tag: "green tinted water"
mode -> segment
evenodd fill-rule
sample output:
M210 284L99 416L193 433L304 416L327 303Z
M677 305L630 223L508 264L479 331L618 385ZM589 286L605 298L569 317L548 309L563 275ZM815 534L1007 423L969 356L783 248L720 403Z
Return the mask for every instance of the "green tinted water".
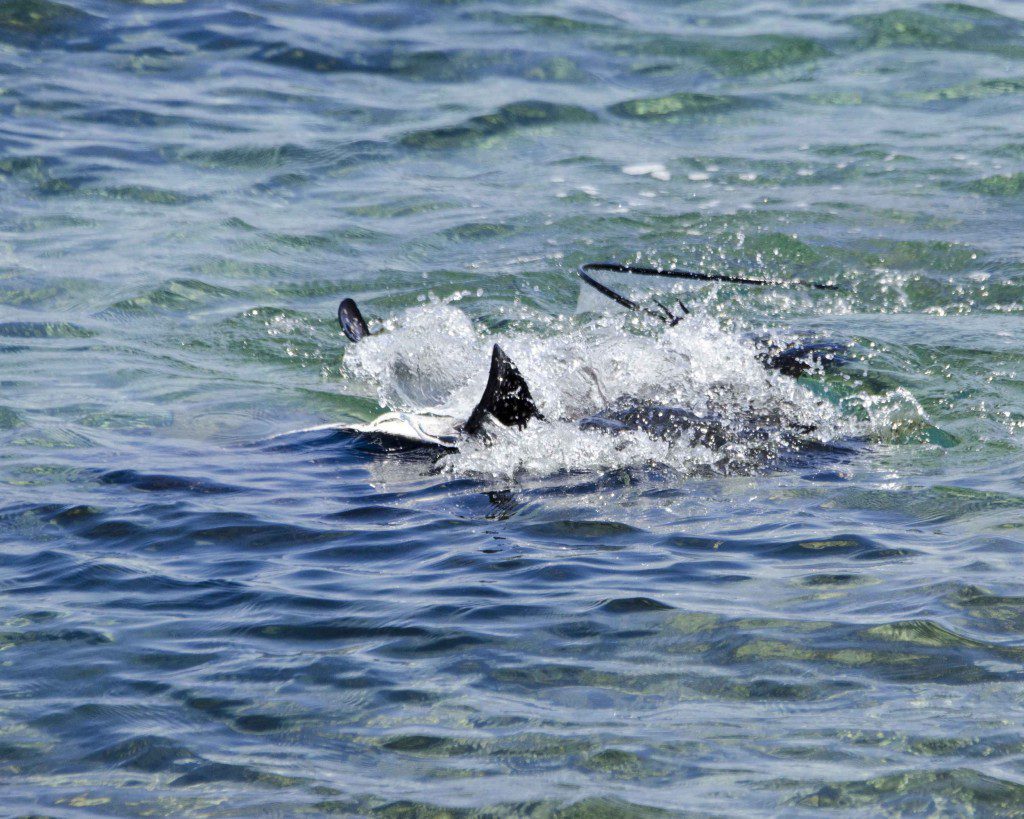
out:
M129 2L17 0L0 5L0 491L0 777L11 814L134 814L631 815L674 813L1017 815L1024 804L1024 713L1021 707L1024 253L1024 20L1019 3L848 2L430 3ZM809 382L870 428L862 449L821 464L720 477L644 468L527 474L518 481L429 471L423 464L369 458L330 433L266 442L294 428L376 415L375 388L345 372L334 310L341 295L355 296L374 320L452 294L481 329L551 336L577 304L576 265L637 258L709 270L836 281L839 295L694 286L689 301L732 329L793 328L852 340L856 361L843 375Z

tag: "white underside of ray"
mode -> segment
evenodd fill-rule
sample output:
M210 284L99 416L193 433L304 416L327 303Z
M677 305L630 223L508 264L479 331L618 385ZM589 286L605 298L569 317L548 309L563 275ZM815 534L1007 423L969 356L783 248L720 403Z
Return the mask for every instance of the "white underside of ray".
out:
M460 435L458 428L459 420L446 415L430 413L388 412L366 423L329 423L283 433L288 435L332 429L361 434L384 436L410 442L452 449L457 448Z

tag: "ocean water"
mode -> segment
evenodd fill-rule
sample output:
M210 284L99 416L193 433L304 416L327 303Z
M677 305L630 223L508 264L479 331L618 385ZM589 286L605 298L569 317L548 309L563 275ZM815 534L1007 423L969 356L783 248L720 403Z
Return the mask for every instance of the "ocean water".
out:
M938 3L903 0L310 2L271 0L6 0L0 6L0 808L5 815L378 816L1021 815L1024 795L1024 5L1014 0ZM496 340L520 363L550 421L438 460L414 453L383 455L323 424L365 421L387 408L471 407ZM628 393L696 406L713 394L732 414L816 427L816 446L798 452L737 437L728 457L679 442L578 431L572 420ZM577 265L610 259L837 284L837 292L695 284L675 288L693 314L672 331L578 296ZM844 339L850 360L836 372L768 378L752 360L751 332ZM351 348L333 318L340 297L356 297L381 337Z

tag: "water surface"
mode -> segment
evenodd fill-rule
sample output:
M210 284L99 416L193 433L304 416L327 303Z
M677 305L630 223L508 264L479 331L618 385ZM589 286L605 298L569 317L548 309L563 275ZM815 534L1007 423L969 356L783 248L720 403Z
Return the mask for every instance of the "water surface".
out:
M800 0L664 2L169 2L12 0L0 6L0 766L4 810L17 815L578 815L905 813L1017 815L1024 809L1023 371L1024 363L1024 13L1012 0L953 3ZM444 302L466 314L483 370L488 342L585 334L614 318L576 312L578 263L641 260L840 284L840 294L698 286L686 289L696 313L734 341L753 328L822 333L850 340L855 361L840 374L803 380L853 426L845 454L716 472L646 457L586 460L547 441L522 456L434 469L428 460L374 457L337 432L280 433L376 415L382 386L353 369L333 316L339 297L356 296L375 323Z

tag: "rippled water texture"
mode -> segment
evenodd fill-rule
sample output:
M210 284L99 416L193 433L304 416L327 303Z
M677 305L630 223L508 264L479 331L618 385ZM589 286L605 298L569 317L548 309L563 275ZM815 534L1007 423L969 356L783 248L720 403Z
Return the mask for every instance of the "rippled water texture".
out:
M1020 815L1024 808L1024 485L1024 11L1017 0L939 3L880 0L413 2L9 0L0 4L0 783L4 814L225 816L300 812L390 816L909 813ZM642 441L624 449L563 421L434 463L413 455L382 458L335 430L289 431L375 417L383 405L465 402L482 386L491 342L507 344L555 420L583 410L585 365L691 402L724 380L733 412L753 408L828 427L835 450L722 465ZM837 283L839 293L694 285L682 289L695 317L673 331L630 324L598 301L579 307L575 267L585 261L633 260ZM846 339L852 359L840 372L767 383L751 368L745 334L765 331ZM389 339L356 355L333 320L339 298L353 295ZM451 319L431 337L428 315Z

